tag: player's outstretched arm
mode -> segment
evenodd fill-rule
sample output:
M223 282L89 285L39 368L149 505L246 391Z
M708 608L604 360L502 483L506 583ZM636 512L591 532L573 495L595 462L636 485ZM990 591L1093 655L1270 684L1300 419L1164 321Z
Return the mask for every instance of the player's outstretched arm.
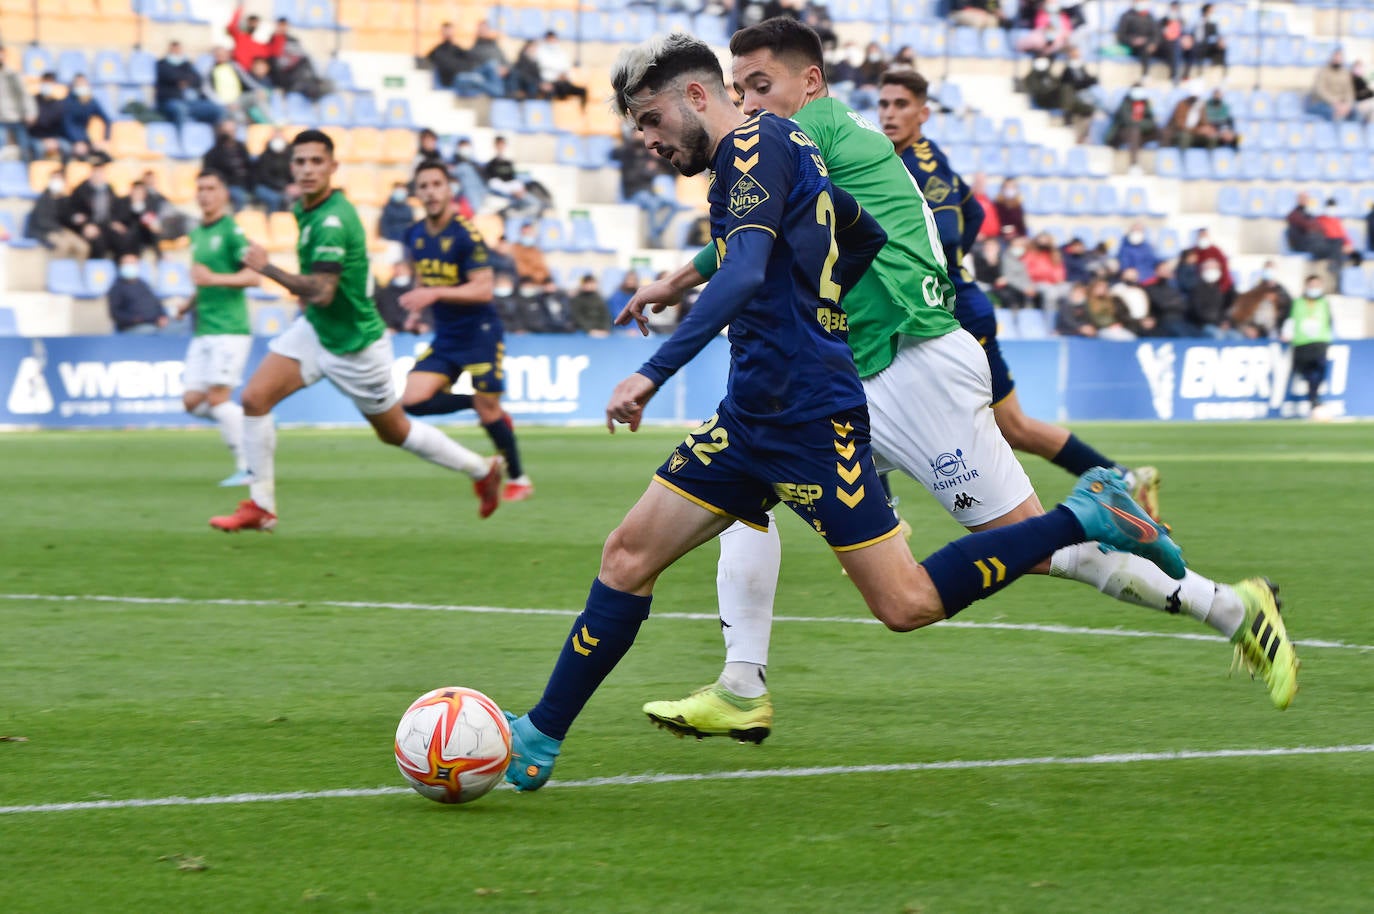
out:
M696 259L667 276L640 287L615 319L615 325L626 325L633 318L644 337L649 335L648 319L644 317L644 307L649 306L653 313L659 313L667 307L679 304L684 293L705 281L709 274L702 273ZM702 250L711 254L712 273L715 261L714 248L709 247Z
M399 297L398 302L402 307L413 314L418 314L426 308L439 303L465 306L483 306L491 303L494 293L494 270L489 267L471 272L467 281L455 286L423 286L412 289Z
M259 286L261 281L259 275L256 271L246 268L242 269L233 273L216 273L203 264L193 263L191 269L191 279L193 284L198 287L214 287L245 288Z
M255 243L249 246L243 257L244 266L278 283L306 304L327 307L333 300L341 274L335 269L324 272L313 272L307 275L291 274L271 264L266 251L262 246ZM325 263L316 266L332 268L339 265L330 263Z

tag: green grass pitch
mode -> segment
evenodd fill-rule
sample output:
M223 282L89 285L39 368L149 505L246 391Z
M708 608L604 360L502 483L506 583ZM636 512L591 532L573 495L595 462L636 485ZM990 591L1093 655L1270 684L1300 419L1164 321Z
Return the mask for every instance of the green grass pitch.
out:
M1116 603L1076 583L1029 579L965 611L953 625L898 636L875 625L821 540L788 514L770 677L778 720L763 746L677 739L648 725L640 704L681 695L716 675L722 652L714 612L715 547L703 548L664 575L640 641L578 720L549 788L529 796L503 788L467 807L442 807L405 790L389 754L394 723L412 698L438 685L473 685L516 712L534 702L596 569L601 544L682 431L522 430L536 497L479 523L467 482L375 443L363 431L282 431L279 454L280 529L274 536L215 534L205 524L243 494L213 486L230 468L214 432L0 435L0 867L5 912L888 912L1353 912L1374 897L1374 434L1370 425L1217 425L1083 425L1079 434L1117 459L1161 467L1164 512L1194 569L1223 581L1264 573L1278 581L1303 665L1301 691L1289 712L1272 711L1262 684L1227 675L1229 645L1167 636L1211 633L1190 621ZM905 479L897 484L919 558L960 531ZM1025 460L1047 505L1066 495L1072 479L1047 462ZM451 433L485 452L488 443L470 426ZM564 613L468 612L456 607L560 610ZM170 799L236 796L240 801L196 804ZM290 793L358 790L304 800ZM1260 755L1300 747L1341 751Z

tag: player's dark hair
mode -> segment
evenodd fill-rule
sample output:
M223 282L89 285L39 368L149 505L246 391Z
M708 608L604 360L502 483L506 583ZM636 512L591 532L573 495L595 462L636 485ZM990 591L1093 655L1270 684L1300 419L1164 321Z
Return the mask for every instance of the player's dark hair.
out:
M885 70L880 79L880 86L893 85L900 86L912 94L920 103L927 100L929 87L928 80L916 71L903 68Z
M810 26L788 16L775 16L738 31L731 38L729 48L732 56L737 57L760 50L768 50L776 57L800 58L807 65L814 65L824 69L824 55L820 37Z
M332 158L335 148L332 138L322 130L312 128L301 131L293 138L291 145L293 149L298 146L315 143L323 145Z
M674 80L687 73L703 73L713 80L710 88L725 96L724 74L716 54L705 42L683 32L676 31L622 51L611 70L611 82L614 94L613 105L622 116L628 115L634 106L633 98L642 92L657 93Z
M451 176L448 167L441 159L430 157L421 161L415 168L412 178L412 183L417 182L421 173L430 170L438 170L443 174L446 181L451 181Z
M227 188L228 184L227 179L223 173L218 170L211 168L204 168L197 174L197 181L209 178L216 180Z

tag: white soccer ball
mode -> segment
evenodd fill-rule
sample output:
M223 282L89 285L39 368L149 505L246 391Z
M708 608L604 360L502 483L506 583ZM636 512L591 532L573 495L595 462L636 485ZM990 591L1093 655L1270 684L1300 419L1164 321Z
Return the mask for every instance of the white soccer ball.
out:
M478 690L462 687L447 687L431 691L415 700L402 716L395 735L394 752L398 768L413 789L427 798L444 803L466 803L480 798L501 783L511 756L511 735L508 723L497 704Z

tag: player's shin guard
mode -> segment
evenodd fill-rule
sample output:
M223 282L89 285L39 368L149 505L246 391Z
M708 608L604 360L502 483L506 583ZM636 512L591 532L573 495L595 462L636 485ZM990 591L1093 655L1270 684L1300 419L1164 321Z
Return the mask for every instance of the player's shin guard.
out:
M465 473L475 480L483 478L489 471L488 460L464 447L436 428L422 422L412 421L406 439L401 443L402 448L428 461L449 469Z
M230 399L210 408L209 415L216 421L222 440L235 458L237 469L242 470L246 469L246 458L244 454L243 439L244 414L241 406Z
M484 423L482 427L499 453L505 458L508 478L518 479L524 475L516 439L511 424L505 415L490 423Z
M593 582L585 608L575 622L550 677L542 698L528 713L528 718L542 734L557 740L564 739L570 726L600 684L632 646L640 626L649 614L652 597L635 595L610 588L598 579Z
M1115 468L1117 464L1071 433L1066 442L1058 454L1051 458L1051 462L1076 476L1080 476L1095 467Z
M403 405L403 409L407 414L416 416L425 415L437 415L454 413L472 408L473 402L473 396L466 394L438 393L427 400L413 404Z
M1067 547L1056 552L1051 561L1050 575L1083 582L1120 601L1172 614L1181 613L1206 624L1228 637L1232 636L1244 618L1244 606L1228 585L1221 585L1190 570L1179 581L1170 577L1151 561L1129 553L1103 549L1098 543L1088 542Z
M244 416L242 428L242 446L248 470L253 474L250 484L250 497L259 507L272 514L276 514L275 489L275 465L276 431L274 417L270 414L263 416Z
M781 545L776 526L771 520L768 531L762 532L737 522L719 536L720 558L718 564L717 586L720 620L726 648L726 661L767 665L774 602L781 560Z
M1084 532L1081 524L1067 508L1057 507L1044 514L1012 525L969 534L945 546L922 562L940 596L946 618L950 617L975 601L989 596L1006 586L1063 547L1083 540Z

